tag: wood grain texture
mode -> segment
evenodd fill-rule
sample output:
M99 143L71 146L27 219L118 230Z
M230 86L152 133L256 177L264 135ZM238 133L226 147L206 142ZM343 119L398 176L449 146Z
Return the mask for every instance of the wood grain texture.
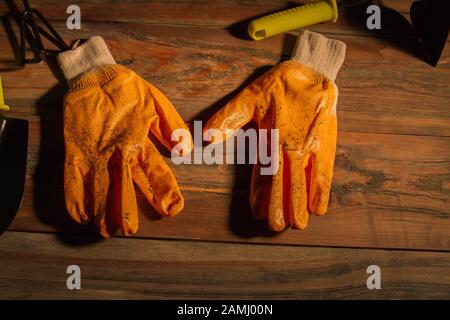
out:
M290 230L277 234L268 232L265 223L254 221L248 206L248 195L251 171L251 166L236 165L174 165L167 159L176 176L186 198L184 211L176 218L160 219L138 190L140 215L140 230L137 236L147 237L228 241L363 247L450 250L450 221L448 216L450 207L450 138L341 132L338 136L338 146L332 192L328 215L321 217L313 216L306 230ZM33 139L29 151L29 173L23 205L12 226L11 230L93 232L94 228L81 227L70 222L63 203L62 173L63 151L60 145L48 146L40 151L36 148L39 143ZM37 130L32 121L31 132Z
M138 1L134 0L116 1L103 1L89 0L78 3L82 14L82 22L89 22L94 21L128 23L145 23L157 25L198 26L209 28L225 28L242 38L247 38L246 29L249 21L258 17L307 4L317 2L317 0L289 1L282 0L242 1L231 0L223 1L208 0L194 1L186 0L178 1ZM369 30L366 26L367 14L366 9L369 3L362 3L358 5L343 6L339 7L339 18L337 23L325 23L313 25L307 28L313 31L331 34L343 34L376 37L392 37L408 39L416 38L410 23L409 11L413 0L385 0L383 1L371 1L371 4L376 3L381 9L383 25L382 30ZM49 19L58 21L65 20L68 15L66 11L68 7L73 4L70 0L40 0L32 2L34 7L44 13ZM12 8L22 8L0 3L0 12L6 12Z
M62 103L67 89L53 58L48 64L29 65L21 71L2 74L6 102L13 108L7 115L29 119L30 125L27 177L23 205L10 229L0 237L0 298L114 298L156 298L313 299L450 298L450 46L445 47L438 69L429 66L408 22L410 0L384 1L382 31L374 32L365 29L365 7L341 10L338 24L325 23L309 28L347 43L346 61L338 76L339 95L338 110L338 146L329 214L320 218L313 216L306 231L290 230L276 234L268 232L264 222L256 222L249 212L248 199L251 165L173 165L161 149L177 178L186 199L185 209L179 217L162 220L139 192L140 230L135 238L116 238L106 241L98 239L94 225L80 226L71 221L64 207L63 176ZM246 85L273 65L288 58L294 46L295 32L256 42L246 39L246 25L249 19L297 5L284 0L112 1L86 0L79 3L82 11L82 31L68 31L63 24L67 6L73 1L61 0L33 0L32 4L50 18L67 42L102 34L118 63L133 69L164 92L191 126L194 120L206 120ZM82 291L66 290L66 267L77 263L82 269ZM382 267L382 291L369 291L366 287L366 267L373 264ZM9 55L6 34L0 30L0 60ZM1 1L0 15L10 10Z
M134 0L116 1L112 0L106 1L87 0L77 4L81 10L83 21L145 22L155 24L194 25L208 27L227 27L231 25L271 13L305 4L317 2L317 0L292 1L280 0L246 1L234 0L221 1L213 0L193 1L189 0L175 1L159 0L155 1L139 1ZM339 19L337 24L327 24L324 29L322 24L310 27L322 31L338 30L342 32L356 33L364 31L365 23L358 28L354 28L361 22L350 19L356 13L353 7L347 8L341 7L339 11ZM33 7L41 11L48 18L54 20L61 20L67 17L66 8L74 3L69 0L33 0ZM412 0L385 0L375 2L382 6L389 8L407 16ZM1 11L8 11L8 6L2 2L0 6ZM367 4L355 7L365 9ZM365 11L359 13L365 17L368 16Z
M385 299L389 298L406 299L450 299L450 253L403 251L276 246L236 245L213 243L147 240L137 239L115 239L104 241L90 237L80 238L66 235L58 241L52 235L12 232L6 232L0 240L0 298L53 299L96 299L100 298L117 299L129 298L138 299L185 299L189 298L214 299L360 299ZM73 263L81 267L82 290L66 290L66 268ZM366 283L368 276L365 269L373 263L381 267L381 290L367 290Z
M450 78L448 59L450 51L446 49L443 62L436 70L383 39L344 35L334 35L348 44L347 58L338 78L340 91L338 117L340 133L333 192L329 215L320 219L313 217L308 229L300 232L292 230L276 235L267 232L264 224L255 222L250 215L247 203L250 167L227 166L172 166L186 197L186 210L176 219L158 219L151 208L140 196L141 226L139 236L146 237L217 240L224 241L307 244L360 247L415 248L447 251L450 247L449 208L449 142L450 114L448 108L450 93L448 86ZM237 38L225 30L199 27L161 26L134 23L112 24L102 23L85 23L81 32L60 30L66 39L103 34L117 61L136 71L163 90L177 107L186 121L206 120L250 80L267 69L260 67L274 64L289 55L295 40L294 36L276 37L258 42L252 42ZM63 144L62 139L62 100L66 89L55 66L39 65L28 66L23 71L4 74L5 94L14 111L10 114L30 119L30 140L27 188L23 206L11 228L15 230L93 232L93 228L83 228L70 222L64 208L62 185ZM418 135L439 136L443 137L403 136L397 133Z
M186 121L205 120L248 83L276 63L288 57L295 43L295 36L289 34L257 42L248 41L233 37L227 30L192 27L157 26L144 24L120 24L92 23L84 26L81 32L61 32L67 39L86 38L93 35L102 34L110 46L113 54L118 62L134 70L161 89L172 101ZM450 45L444 50L441 66L433 68L385 39L335 35L337 39L344 41L347 45L346 61L338 76L337 83L340 90L338 109L339 130L346 131L450 136L450 115L448 111L450 95L448 84L450 80ZM45 64L28 66L22 71L3 74L4 91L8 104L13 107L13 115L20 117L44 116L62 106L62 97L67 90L62 81L60 72L56 66L51 69Z

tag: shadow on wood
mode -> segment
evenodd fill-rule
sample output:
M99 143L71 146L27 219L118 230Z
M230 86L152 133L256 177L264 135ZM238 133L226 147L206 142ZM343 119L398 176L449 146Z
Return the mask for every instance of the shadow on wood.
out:
M278 235L281 233L273 232L268 228L268 224L266 220L257 220L253 215L249 203L249 195L253 168L254 164L236 164L242 168L236 168L232 191L233 194L230 206L230 216L229 225L232 232L239 237L245 239L261 236L268 237L273 237ZM242 128L245 130L251 128L257 129L255 126L249 125ZM246 159L249 159L248 148L246 151ZM237 153L235 153L235 164Z
M364 33L370 36L375 36L383 38L387 44L413 56L425 62L429 62L424 46L418 37L411 24L402 14L390 8L384 6L377 2L374 2L380 7L381 29L377 29L369 30L367 27L367 20L371 15L365 12L370 4L363 4L350 7L344 9L348 23L354 28L358 28Z

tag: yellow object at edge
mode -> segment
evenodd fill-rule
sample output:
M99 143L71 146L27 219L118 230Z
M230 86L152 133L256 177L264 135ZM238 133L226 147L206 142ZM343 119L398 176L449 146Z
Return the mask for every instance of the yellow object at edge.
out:
M1 77L0 78L0 110L8 111L9 110L9 106L5 105L4 103L3 92L2 88Z
M248 34L255 40L259 40L278 34L315 24L331 20L333 22L337 22L338 14L336 0L327 0L301 6L276 13L253 20L249 23L248 30Z

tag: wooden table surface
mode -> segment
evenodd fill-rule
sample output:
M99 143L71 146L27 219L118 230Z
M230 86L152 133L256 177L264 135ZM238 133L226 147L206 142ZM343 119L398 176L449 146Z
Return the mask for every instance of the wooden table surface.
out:
M30 127L26 186L22 206L11 226L0 238L0 298L294 298L450 298L450 45L445 48L437 69L427 64L406 19L411 1L383 1L387 6L382 13L382 29L375 32L367 30L365 7L341 10L338 24L325 23L308 28L347 43L346 59L336 81L340 91L338 106L338 144L329 214L322 217L312 216L307 230L289 230L276 234L267 231L265 224L253 220L247 205L251 167L246 165L173 165L165 152L166 159L174 172L185 196L185 209L178 217L160 219L138 191L141 230L132 238L99 239L93 226L80 226L71 221L64 207L63 174L62 100L67 89L54 62L30 65L20 71L2 74L6 102L12 107L7 116L28 119ZM283 0L237 1L132 1L106 1L88 0L80 2L82 30L69 30L65 27L66 9L74 1L32 0L31 4L48 17L67 42L96 35L103 36L117 62L137 72L165 92L189 125L195 120L205 121L243 87L274 64L289 57L295 41L295 32L277 36L261 41L250 41L244 36L248 19L295 5ZM66 268L74 263L82 269L82 290L68 290ZM381 268L382 290L367 290L367 266L376 264ZM0 52L4 54L8 48L7 36L2 32ZM11 10L1 3L0 14Z

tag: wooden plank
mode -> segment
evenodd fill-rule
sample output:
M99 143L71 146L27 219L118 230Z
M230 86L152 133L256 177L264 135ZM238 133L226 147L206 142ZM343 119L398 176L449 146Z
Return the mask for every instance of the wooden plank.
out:
M6 232L0 239L0 298L5 299L87 299L103 298L112 299L186 299L190 298L211 299L225 298L242 299L411 299L450 299L450 253L434 252L399 251L277 246L236 245L213 243L147 240L137 239L112 239L105 242L93 237L67 236L56 237L52 235L10 232ZM68 290L66 286L66 268L74 264L81 268L81 290ZM367 267L374 264L381 268L381 290L368 290L366 284L368 276L366 272Z
M179 218L157 220L140 195L141 211L151 213L142 215L140 236L197 239L215 239L227 241L245 241L367 247L414 248L444 250L449 248L448 198L449 193L448 138L369 134L355 132L373 132L449 136L449 48L444 52L442 64L435 70L385 39L343 35L335 35L348 44L347 60L337 80L340 88L339 116L340 140L335 182L330 215L319 219L313 218L310 226L305 232L289 231L276 236L267 233L262 224L255 224L247 212L248 168L225 166L216 167L186 166L174 168L187 198L186 211ZM250 42L232 36L228 31L201 27L164 26L130 23L123 24L85 23L81 32L64 32L60 22L57 26L67 40L101 33L105 36L117 61L135 70L162 89L175 104L186 121L205 120L231 97L242 85L255 77L254 71L265 65L271 65L286 57L292 49L295 37L288 35L259 42ZM29 176L24 205L12 228L19 230L64 231L85 232L85 229L70 223L64 211L61 174L62 158L61 109L65 86L58 82L58 71L43 64L30 66L19 72L3 75L7 100L14 110L11 114L31 119ZM180 225L189 227L180 234ZM348 230L348 225L354 226L354 230Z
M317 0L289 1L283 0L245 1L230 0L226 1L192 1L188 0L178 1L102 1L88 0L78 4L81 10L82 21L146 22L156 24L191 25L210 27L227 27L235 25L235 28L246 27L248 20L304 4L317 2ZM309 27L318 31L330 31L342 33L356 34L367 33L366 22L368 15L366 11L367 3L359 6L345 7L339 8L339 18L337 24L321 24ZM54 20L61 20L67 17L66 8L74 3L67 0L33 1L33 7L39 10L48 18ZM408 16L411 0L389 0L383 2L384 7L392 9L387 13L398 12L398 17ZM383 15L383 22L388 24L391 17ZM0 4L0 9L7 11L7 4ZM398 35L403 35L397 31Z
M328 215L321 217L312 216L308 228L302 231L290 230L277 234L268 232L265 224L254 220L251 216L248 206L248 195L251 167L239 165L187 165L175 166L168 160L183 190L186 202L184 211L178 217L161 220L139 192L140 226L139 237L213 240L240 242L277 243L334 246L450 250L450 139L446 137L433 137L339 132L333 187ZM46 141L41 141L39 151L39 128L31 121L28 176L23 204L10 230L82 232L95 232L95 228L79 226L71 222L64 209L62 175L63 151L60 134L55 134L51 127L45 135Z
M186 121L205 120L248 82L264 72L268 67L287 57L292 50L296 38L292 35L272 38L262 42L250 42L233 37L225 30L188 27L163 27L141 24L112 24L95 23L86 25L82 32L62 32L67 39L101 34L106 38L117 61L136 71L163 90L176 106ZM450 80L450 46L445 49L441 66L433 68L421 61L382 39L335 35L339 39L345 41L348 47L346 61L337 79L340 90L338 109L339 129L345 131L372 132L450 136L450 113L448 109L450 94L448 87ZM28 66L23 70L2 75L7 103L13 107L14 115L26 117L37 115L44 117L61 106L63 95L67 90L55 65L51 70L45 64Z
M142 22L162 25L197 26L219 28L226 28L239 37L249 38L246 32L248 22L255 18L305 4L317 2L317 0L291 1L280 0L246 1L215 1L211 0L205 1L135 1L131 0L119 1L99 1L88 0L78 4L81 10L83 23L95 21L130 23ZM339 7L339 18L337 23L327 23L312 25L307 28L313 31L332 34L344 34L366 36L404 38L415 39L416 36L410 24L409 12L412 0L386 0L381 6L382 26L381 30L369 30L366 25L366 21L369 16L366 11L368 3L355 6ZM68 16L66 9L73 3L68 0L46 0L44 1L34 1L32 5L52 21L65 20ZM5 12L11 10L7 5L0 3L0 10Z

